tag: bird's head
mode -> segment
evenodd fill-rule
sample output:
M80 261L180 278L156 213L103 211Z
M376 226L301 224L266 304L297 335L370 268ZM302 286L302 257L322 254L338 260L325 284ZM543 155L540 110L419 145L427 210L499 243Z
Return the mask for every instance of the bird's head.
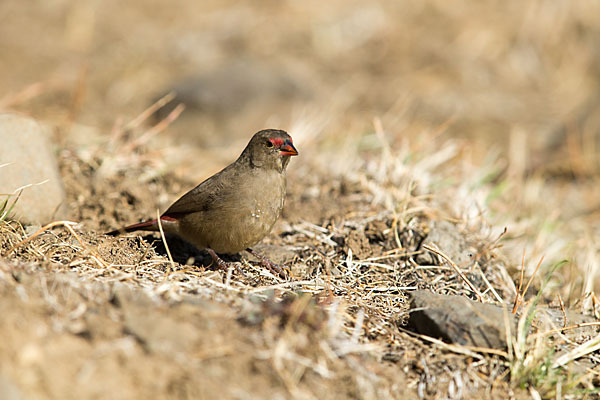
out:
M294 146L291 136L282 130L267 129L257 132L252 138L241 156L248 156L252 166L264 168L273 168L279 170L280 172L284 171L288 164L291 156L295 156L299 154Z

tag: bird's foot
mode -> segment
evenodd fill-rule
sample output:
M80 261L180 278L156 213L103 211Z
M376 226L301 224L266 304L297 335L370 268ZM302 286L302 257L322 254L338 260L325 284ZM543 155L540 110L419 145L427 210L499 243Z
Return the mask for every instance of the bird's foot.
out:
M242 276L246 277L246 275L243 271L239 266L238 263L232 262L227 262L220 258L217 253L213 250L209 248L207 250L210 255L219 268L220 268L226 271L231 267L235 268Z
M250 248L248 248L245 250L258 259L261 265L267 268L271 273L284 279L288 279L291 274L290 268L286 266L275 263L266 257L261 254L256 252Z

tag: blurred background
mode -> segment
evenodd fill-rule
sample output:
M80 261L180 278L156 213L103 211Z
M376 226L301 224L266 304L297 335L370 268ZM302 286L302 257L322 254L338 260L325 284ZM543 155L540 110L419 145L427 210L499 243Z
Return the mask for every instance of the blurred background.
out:
M194 175L206 175L202 168L229 160L254 132L265 127L280 127L297 133L308 155L313 151L326 159L340 142L374 134L374 118L381 122L389 143L418 142L423 135L442 138L421 143L420 152L437 151L448 141L459 145L459 161L468 160L469 167L491 171L484 181L492 186L487 217L500 229L510 224L506 245L516 261L525 247L538 258L544 254L551 260L570 259L572 267L564 278L576 282L578 290L589 291L598 277L600 194L598 190L600 131L600 2L544 1L347 1L197 1L3 0L0 4L0 109L22 112L55 127L56 140L85 141L107 134L120 119L130 120L167 92L176 92L176 102L160 111L164 117L180 101L187 108L163 135L182 151L169 153L167 162L179 167L184 156L196 160ZM228 145L235 141L235 152Z
M524 143L538 151L558 148L569 134L597 135L600 101L600 3L560 1L505 2L383 1L333 1L325 3L310 1L170 1L70 1L62 0L30 1L4 0L0 5L0 48L2 54L0 86L6 107L9 95L37 82L44 94L27 103L23 98L12 101L38 117L69 117L81 124L112 124L117 116L137 114L158 96L175 89L189 107L181 119L196 118L202 123L189 130L180 129L181 139L203 141L230 132L245 136L264 125L287 125L308 115L323 119L323 129L331 134L372 129L372 118L378 115L387 131L406 134L448 122L447 131L476 141L507 144L511 133L525 136Z

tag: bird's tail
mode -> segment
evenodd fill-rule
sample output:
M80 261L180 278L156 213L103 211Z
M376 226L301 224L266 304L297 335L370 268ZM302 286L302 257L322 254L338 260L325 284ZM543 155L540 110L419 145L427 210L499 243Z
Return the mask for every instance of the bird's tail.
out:
M115 236L124 233L138 231L142 230L143 231L157 231L159 230L158 226L157 219L153 219L124 227L106 233L106 235Z

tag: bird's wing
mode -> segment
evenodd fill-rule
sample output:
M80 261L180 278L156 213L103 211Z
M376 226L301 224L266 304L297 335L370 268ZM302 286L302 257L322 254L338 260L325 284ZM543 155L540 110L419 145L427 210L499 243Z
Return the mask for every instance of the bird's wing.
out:
M207 179L175 201L162 215L175 218L190 213L209 211L220 207L221 202L220 200L230 185L229 168L223 170Z

